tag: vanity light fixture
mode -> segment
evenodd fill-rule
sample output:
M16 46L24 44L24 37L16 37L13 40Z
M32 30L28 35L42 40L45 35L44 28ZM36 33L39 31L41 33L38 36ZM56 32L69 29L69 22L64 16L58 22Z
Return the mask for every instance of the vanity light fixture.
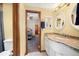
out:
M71 4L69 3L66 5L69 6Z
M68 5L69 7L70 3L62 3L58 5L54 10L55 12L61 8L67 5Z

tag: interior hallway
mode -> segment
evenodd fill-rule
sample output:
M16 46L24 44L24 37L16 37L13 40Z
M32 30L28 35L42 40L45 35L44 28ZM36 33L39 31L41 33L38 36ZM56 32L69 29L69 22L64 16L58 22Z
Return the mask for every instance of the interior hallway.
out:
M35 36L33 36L32 39L28 40L28 52L32 52L39 51L37 45L38 47L38 38Z
M46 56L46 52L40 52L38 49L38 37L36 36L32 36L34 37L30 40L28 40L28 54L25 56Z

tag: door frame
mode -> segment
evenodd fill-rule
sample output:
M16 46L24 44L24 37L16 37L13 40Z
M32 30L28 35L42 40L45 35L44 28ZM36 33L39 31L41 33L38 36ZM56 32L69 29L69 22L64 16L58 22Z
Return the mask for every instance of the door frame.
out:
M12 4L13 10L13 55L16 56L20 56L20 38L19 25L19 3L14 3Z
M32 10L26 10L25 12L26 18L25 16L25 21L26 27L25 25L26 34L25 32L26 36L26 55L28 52L28 42L27 29L27 13L38 13L39 15L40 28L39 37L39 46L40 44L39 49L40 53L41 51L41 12L40 11Z

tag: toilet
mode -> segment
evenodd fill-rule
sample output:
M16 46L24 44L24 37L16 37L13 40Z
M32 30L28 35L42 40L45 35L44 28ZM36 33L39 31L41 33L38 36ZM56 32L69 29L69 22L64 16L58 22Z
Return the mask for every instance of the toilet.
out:
M12 56L14 54L12 53L13 47L13 41L11 39L7 39L5 40L4 41L4 47L5 51L1 52L0 55L1 56Z

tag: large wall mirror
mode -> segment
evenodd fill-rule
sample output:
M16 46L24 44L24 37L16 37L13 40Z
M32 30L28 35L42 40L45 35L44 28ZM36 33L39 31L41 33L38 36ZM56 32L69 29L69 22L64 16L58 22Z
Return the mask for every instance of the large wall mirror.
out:
M72 11L71 16L71 23L73 26L75 28L79 30L79 3L75 4L75 5Z
M55 28L58 30L60 30L64 28L65 20L65 14L64 16L63 12L59 14L58 14L55 20Z

